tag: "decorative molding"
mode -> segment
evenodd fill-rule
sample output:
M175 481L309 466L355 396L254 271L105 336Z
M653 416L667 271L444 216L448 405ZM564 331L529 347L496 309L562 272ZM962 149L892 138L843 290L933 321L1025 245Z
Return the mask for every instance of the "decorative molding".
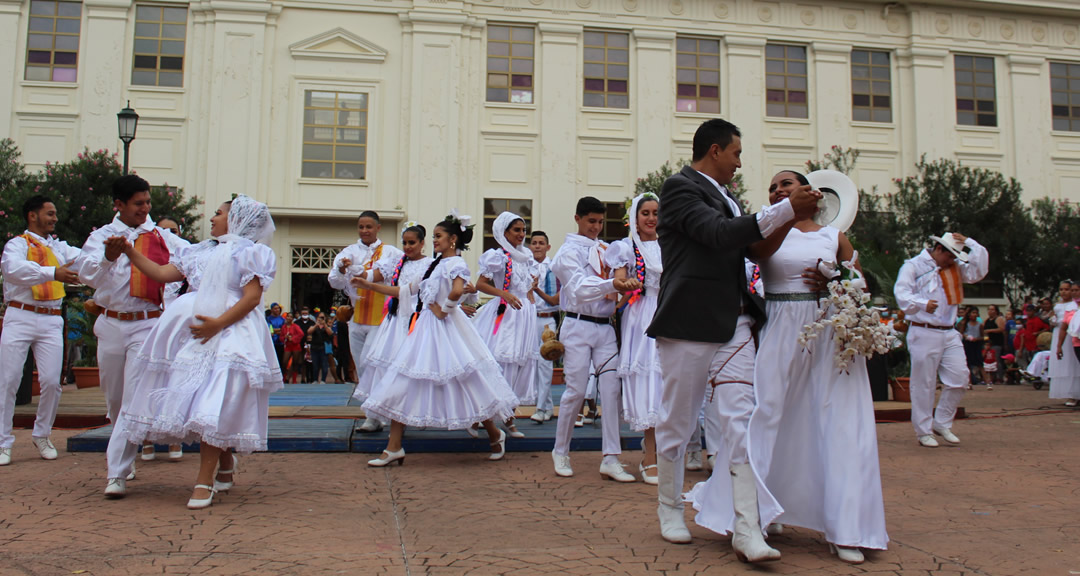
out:
M723 19L727 19L730 14L730 8L728 4L724 2L718 2L714 4L713 11L717 18Z
M339 27L295 43L288 47L294 59L304 59L363 62L384 62L388 52L379 46L344 29Z

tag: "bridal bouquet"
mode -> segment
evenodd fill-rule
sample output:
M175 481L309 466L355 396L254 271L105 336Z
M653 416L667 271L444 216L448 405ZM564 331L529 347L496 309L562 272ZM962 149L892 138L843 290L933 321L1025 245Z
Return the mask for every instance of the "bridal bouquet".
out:
M842 371L846 371L856 356L870 357L874 353L888 353L890 336L888 327L881 323L879 312L869 305L870 295L864 291L865 281L854 266L857 256L857 251L850 261L843 262L842 266L850 271L854 278L844 279L833 263L820 263L819 268L826 276L837 278L829 282L827 295L819 300L819 305L822 311L817 321L804 326L798 337L799 344L808 351L825 327L831 327L836 348L834 359L836 367Z

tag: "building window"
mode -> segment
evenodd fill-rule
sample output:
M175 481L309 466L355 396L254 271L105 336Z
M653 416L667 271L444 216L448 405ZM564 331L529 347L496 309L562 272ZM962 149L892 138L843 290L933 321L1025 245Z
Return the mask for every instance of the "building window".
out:
M586 30L584 36L584 106L590 107L629 108L628 92L629 74L629 35L625 33L596 31Z
M1050 62L1053 129L1064 131L1080 131L1080 64Z
M309 90L305 92L304 124L302 162L302 177L359 180L366 179L368 111L368 94Z
M852 116L854 121L883 122L892 122L891 103L891 78L890 53L881 51L853 50L851 55L852 95Z
M984 126L993 127L997 126L994 62L993 57L955 55L956 98L957 124L962 125Z
M487 101L529 104L533 103L534 80L534 46L535 29L530 27L499 25L488 25L487 62Z
M627 206L625 202L604 202L605 210L604 224L599 238L604 241L610 243L627 237L629 233L629 229L627 223L622 219L627 210Z
M682 112L695 112L715 114L720 113L719 84L720 65L719 56L719 40L678 37L676 42L677 46L676 110Z
M768 44L766 48L766 116L794 118L808 118L807 52L806 47Z
M332 268L334 258L340 251L344 247L299 246L291 246L291 263L293 272L329 272Z
M532 229L531 215L532 211L532 200L510 199L502 199L484 198L483 249L485 251L499 246L493 235L493 224L498 215L505 211L512 212L522 217L525 223L527 235Z
M179 87L183 86L184 59L187 16L187 8L136 4L136 16L132 81L132 85Z
M77 65L81 23L81 2L47 0L31 0L25 76L25 80L38 81L75 82L77 78Z

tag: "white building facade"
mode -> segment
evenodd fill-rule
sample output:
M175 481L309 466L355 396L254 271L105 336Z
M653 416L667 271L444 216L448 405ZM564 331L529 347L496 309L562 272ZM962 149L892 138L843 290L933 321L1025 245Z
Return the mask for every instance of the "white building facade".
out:
M1029 199L1045 196L1080 201L1080 4L1073 0L777 1L737 0L209 0L164 2L153 0L0 0L0 79L0 134L15 139L29 168L72 158L85 147L119 149L115 114L129 101L141 116L131 166L153 183L179 186L214 206L238 192L269 203L278 226L279 275L271 299L296 304L323 304L330 295L322 282L334 252L354 240L358 212L371 208L383 215L383 239L394 242L401 221L414 219L430 227L454 207L480 221L508 208L528 215L530 228L545 229L557 246L572 227L575 199L588 194L612 203L607 236L619 235L622 201L632 194L635 179L669 161L689 158L694 130L705 118L724 117L743 129L743 174L754 204L762 203L771 174L820 157L835 145L861 149L854 178L861 188L889 191L894 178L910 174L919 156L950 158L1019 178Z

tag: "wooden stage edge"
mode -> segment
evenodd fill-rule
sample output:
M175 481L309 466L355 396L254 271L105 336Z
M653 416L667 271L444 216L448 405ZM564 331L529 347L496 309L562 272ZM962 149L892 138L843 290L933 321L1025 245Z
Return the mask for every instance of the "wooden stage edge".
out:
M92 428L108 424L103 396L98 388L64 390L53 427L67 429ZM340 418L357 419L364 417L364 411L357 405L271 405L269 412L271 418L312 419ZM890 401L874 402L875 417L878 423L910 422L910 403ZM37 397L29 404L15 407L14 427L28 428L33 426L37 404ZM527 418L532 415L535 408L528 406L517 409L518 418ZM966 418L964 408L959 407L957 418Z

